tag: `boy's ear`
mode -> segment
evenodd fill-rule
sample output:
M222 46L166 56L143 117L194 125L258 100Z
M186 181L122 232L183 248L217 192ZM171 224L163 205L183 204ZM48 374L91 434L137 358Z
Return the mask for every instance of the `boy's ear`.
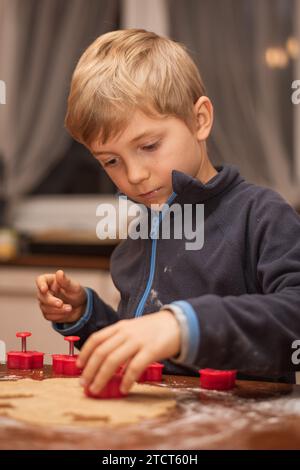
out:
M209 136L212 127L213 121L213 106L210 100L207 96L201 96L197 101L194 106L194 113L196 120L196 131L195 133L198 140L201 141L206 140Z

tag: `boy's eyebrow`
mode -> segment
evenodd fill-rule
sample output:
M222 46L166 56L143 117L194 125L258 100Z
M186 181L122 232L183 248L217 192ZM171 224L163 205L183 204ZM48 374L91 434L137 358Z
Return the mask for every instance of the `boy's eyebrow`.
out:
M146 131L144 131L144 132L135 137L129 142L130 144L135 142L139 140L144 137L146 137L150 135L154 134L162 130L160 129L161 130L156 129L158 130ZM97 155L105 154L110 152L111 151L107 150L106 151L92 152L94 156L99 156Z

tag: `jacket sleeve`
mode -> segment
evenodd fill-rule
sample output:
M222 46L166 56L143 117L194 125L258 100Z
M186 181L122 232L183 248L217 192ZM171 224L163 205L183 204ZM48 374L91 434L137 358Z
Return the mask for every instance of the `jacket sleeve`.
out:
M119 321L118 313L101 299L96 292L89 288L85 288L87 296L87 304L85 312L81 318L76 323L53 323L52 325L55 330L64 336L75 335L80 337L80 341L76 342L75 346L80 349L89 336L93 333L118 321Z
M219 369L236 369L242 372L261 375L279 376L296 370L296 366L292 363L292 343L300 338L300 217L278 194L267 189L260 199L255 201L250 217L248 232L248 249L247 258L252 264L258 288L256 293L245 294L238 296L221 296L209 294L170 303L179 306L189 319L190 335L193 339L183 362L203 368L208 367Z

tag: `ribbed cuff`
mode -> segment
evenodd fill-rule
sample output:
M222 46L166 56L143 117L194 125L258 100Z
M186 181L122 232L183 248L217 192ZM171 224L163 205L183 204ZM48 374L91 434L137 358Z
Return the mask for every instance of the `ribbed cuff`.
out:
M181 338L181 342L180 351L178 355L170 359L176 363L180 363L184 362L184 361L187 356L187 352L189 341L189 334L188 323L185 315L180 307L172 304L168 304L161 307L161 310L167 309L173 313L178 323L180 328Z
M93 311L93 291L89 288L84 288L86 293L87 298L87 302L86 309L84 313L77 322L69 323L52 323L53 329L61 334L66 335L72 335L76 333L89 321Z
M186 301L176 301L163 307L172 311L173 311L181 327L182 337L182 343L180 355L178 357L172 358L172 361L176 363L182 363L188 365L194 365L197 355L199 349L200 339L200 328L199 323L196 312L191 305ZM182 318L183 315L184 321Z

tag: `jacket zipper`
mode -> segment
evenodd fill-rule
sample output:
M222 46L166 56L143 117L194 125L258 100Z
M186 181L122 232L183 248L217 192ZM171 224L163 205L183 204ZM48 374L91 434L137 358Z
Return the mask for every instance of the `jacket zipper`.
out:
M160 223L163 217L162 212L160 212L158 217L154 221L153 225L151 229L151 233L150 234L152 243L151 247L150 270L148 280L144 292L138 305L137 309L135 313L135 317L139 317L142 316L145 304L152 286L155 270L156 255L157 245L157 238L152 238L155 234L155 230L159 230ZM168 200L167 200L166 204L169 205L172 203L174 199L177 195L174 191ZM158 218L158 223L156 222Z

